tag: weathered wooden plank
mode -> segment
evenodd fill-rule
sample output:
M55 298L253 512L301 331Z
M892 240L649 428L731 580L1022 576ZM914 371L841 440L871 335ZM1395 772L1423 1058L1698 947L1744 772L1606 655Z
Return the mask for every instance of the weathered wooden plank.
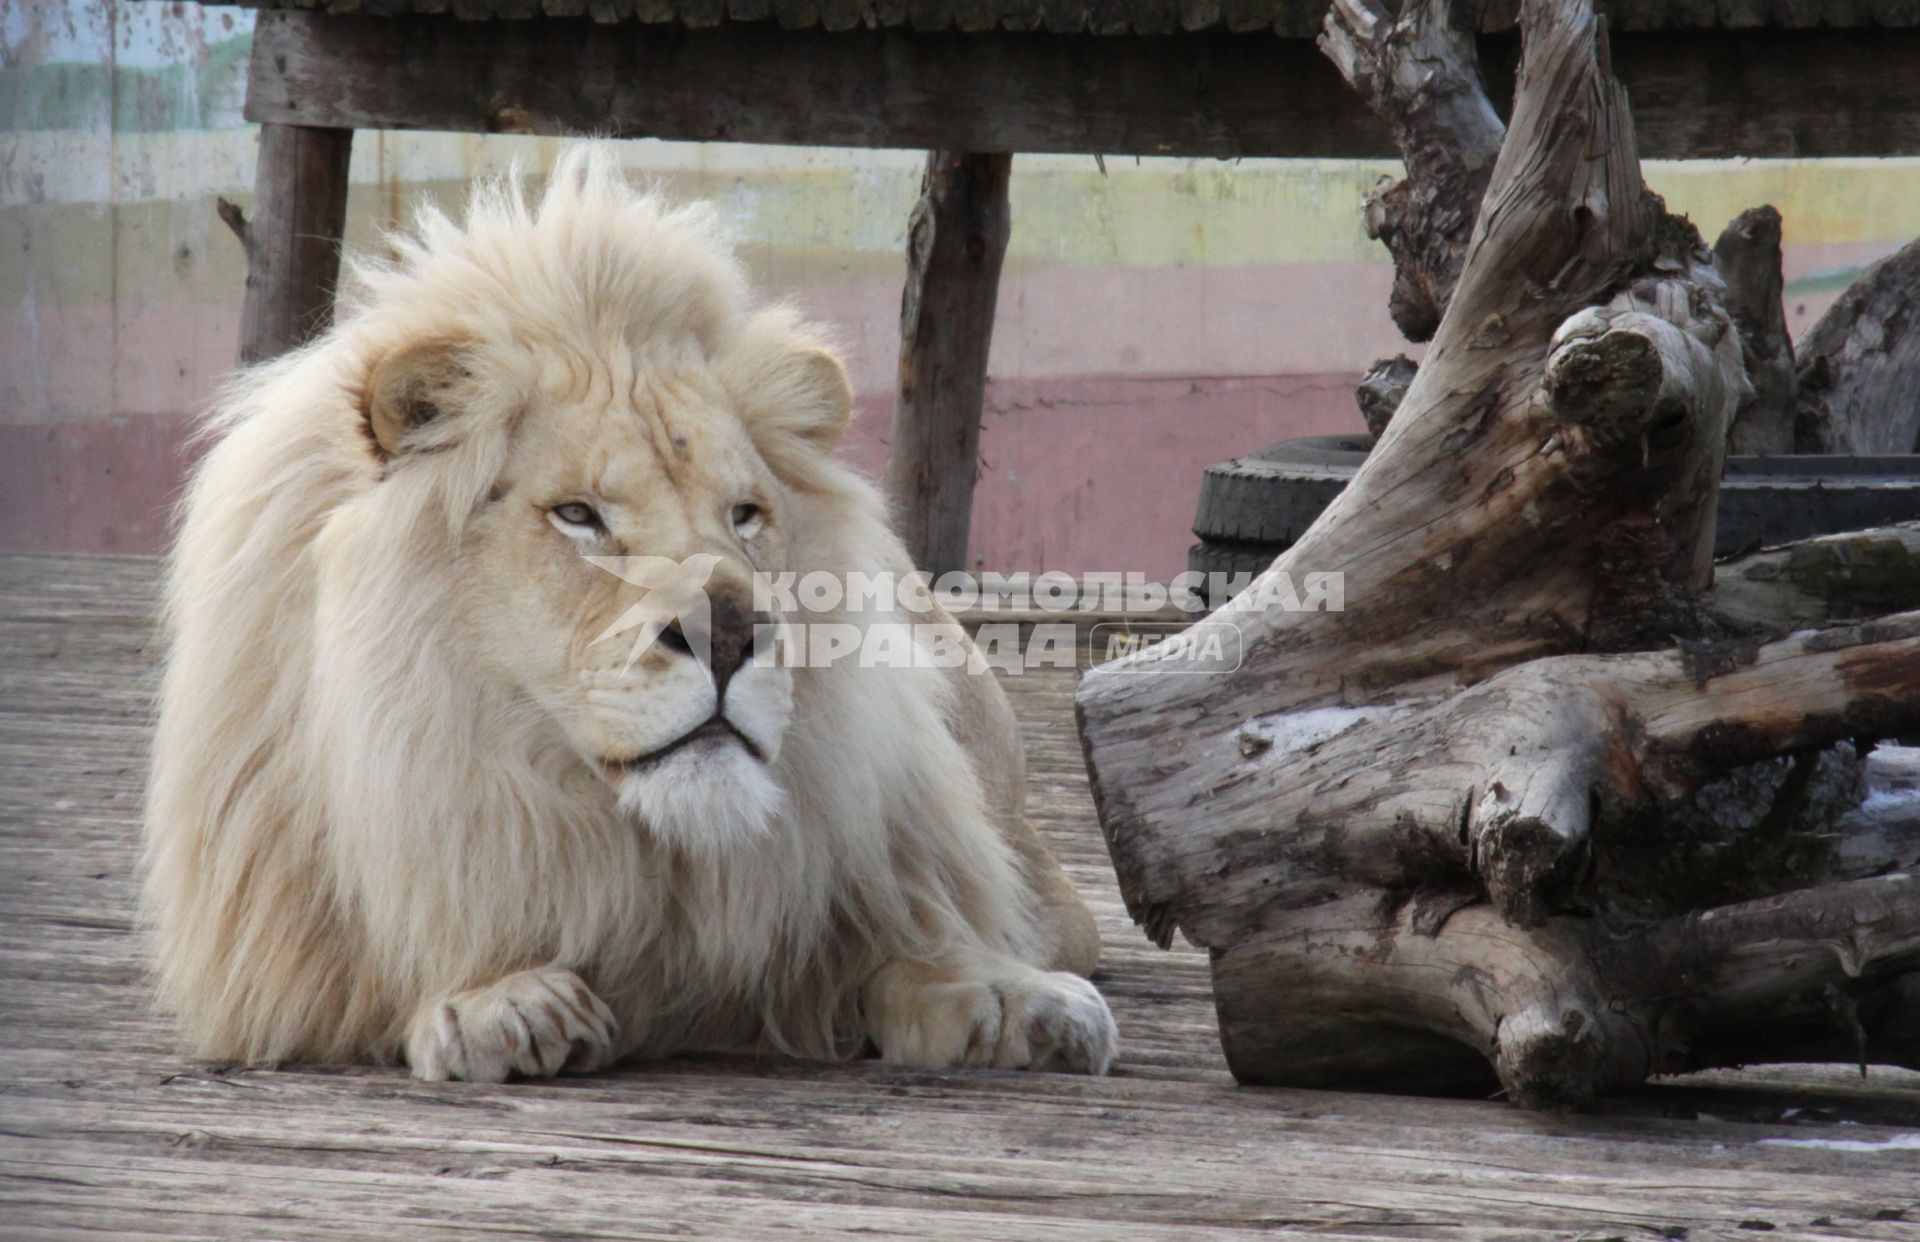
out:
M128 636L151 625L155 566L139 560L0 556L0 853L0 1233L8 1238L703 1237L875 1236L998 1239L1207 1239L1311 1231L1343 1237L1739 1237L1746 1221L1795 1237L1901 1239L1920 1215L1920 1153L1891 1143L1920 1129L1920 1075L1879 1075L1862 1083L1844 1066L1725 1076L1609 1102L1604 1116L1542 1118L1493 1103L1235 1088L1223 1069L1203 954L1156 951L1128 924L1098 837L1071 713L1072 672L1039 672L1005 680L1029 746L1032 816L1092 902L1107 942L1101 981L1123 1028L1123 1058L1113 1077L900 1071L873 1063L832 1066L695 1058L534 1085L421 1084L392 1069L220 1070L172 1054L167 1027L149 1014L133 910L150 650ZM78 686L98 696L89 714L71 711Z
M1326 0L732 0L725 9L732 20L774 19L787 29L824 25L837 31L858 26L1022 30L1042 28L1058 33L1137 34L1161 32L1177 21L1187 29L1219 27L1247 30L1273 29L1299 38L1317 31L1328 7ZM1619 0L1598 5L1628 29L1772 26L1778 28L1867 25L1906 26L1920 24L1920 5L1911 0ZM712 26L721 0L240 0L246 7L389 15L450 13L462 21L576 16L591 9L605 19ZM1483 29L1504 30L1513 27L1516 14L1511 0L1495 0L1480 15Z
M908 269L902 298L899 391L892 422L885 482L897 527L917 567L935 575L966 569L972 500L999 276L1010 232L1008 189L1012 155L936 151L929 154L923 186L908 227Z
M259 17L247 108L249 120L297 125L559 134L973 151L1310 157L1391 156L1391 143L1308 40L1212 31L1163 36L783 30L774 22L704 30L558 20L529 23L463 23L431 18L328 17L279 11ZM1920 30L1887 30L1867 40L1841 31L1753 31L1621 34L1614 41L1616 71L1632 92L1641 152L1659 158L1920 154ZM1488 40L1488 62L1512 58L1510 38Z
M156 610L161 572L161 561L151 557L117 556L84 556L14 553L0 556L0 616L9 619L34 616L98 618L105 615L151 620Z
M352 130L270 122L261 127L253 216L235 225L246 252L247 268L239 356L243 364L265 360L297 347L330 325L340 262L340 242L344 229Z
M259 18L248 118L363 127L545 133L979 151L1084 151L1234 156L1267 153L1338 155L1355 132L1343 100L1326 91L1276 89L1293 80L1334 83L1310 44L1212 34L1165 38L853 31L835 34L742 25L709 31L549 22L512 26L411 19L329 18L278 12ZM1374 135L1363 147L1384 153L1384 139Z
M734 1061L693 1063L546 1086L429 1088L390 1072L184 1072L159 1082L132 1057L101 1073L51 1081L52 1056L28 1053L29 1075L16 1100L8 1163L87 1190L30 1207L128 1206L151 1194L157 1213L281 1210L274 1231L346 1219L382 1237L409 1218L578 1235L623 1236L623 1228L740 1238L782 1229L781 1218L837 1233L877 1219L908 1237L1208 1236L1287 1225L1361 1237L1465 1228L1474 1236L1661 1235L1680 1228L1714 1237L1754 1220L1804 1236L1899 1237L1911 1195L1896 1151L1864 1168L1857 1154L1759 1141L1818 1133L1818 1129L1615 1117L1545 1127L1513 1124L1516 1114L1465 1102L1412 1110L1394 1099L1240 1092L1212 1083L1118 1078L1096 1083L1048 1076L904 1074L875 1066L770 1068ZM1890 1139L1884 1127L1847 1127L1865 1143ZM730 1203L731 1221L708 1213Z

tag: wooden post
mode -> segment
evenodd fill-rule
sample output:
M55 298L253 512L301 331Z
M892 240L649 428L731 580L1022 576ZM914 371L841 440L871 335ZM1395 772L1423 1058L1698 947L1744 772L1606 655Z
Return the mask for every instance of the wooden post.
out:
M922 195L911 216L908 240L908 273L903 295L899 398L893 418L886 482L901 534L917 566L935 575L965 568L980 426L998 280L1010 229L1008 194L1011 154L930 152Z
M345 218L352 130L269 123L261 125L253 219L243 221L230 204L222 204L221 214L239 235L248 258L240 347L241 364L251 364L286 353L327 328L331 321Z

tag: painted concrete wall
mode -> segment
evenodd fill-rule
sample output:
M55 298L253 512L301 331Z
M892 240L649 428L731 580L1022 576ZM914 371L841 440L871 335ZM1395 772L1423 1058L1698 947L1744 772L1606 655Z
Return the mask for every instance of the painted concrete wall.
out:
M1360 196L1391 165L1327 161L1197 161L1020 157L1012 181L1014 227L993 351L974 530L975 561L991 569L1140 570L1161 578L1182 569L1200 468L1285 437L1357 428L1350 383L1369 361L1402 348L1384 311L1391 269L1357 222ZM233 358L242 275L239 247L214 217L216 195L249 201L256 137L240 116L252 17L244 10L127 0L0 0L0 547L149 552L165 545L167 505L186 462L188 429ZM905 222L918 188L919 154L647 142L622 144L625 160L669 195L713 198L737 230L756 278L835 325L855 379L862 414L846 451L877 474L890 414ZM1920 233L1920 161L1673 163L1649 170L1655 185L1710 234L1744 206L1771 200L1786 215L1790 322L1806 327L1859 267ZM363 133L355 147L348 247L373 248L424 199L454 203L471 177L514 165L535 176L560 150L555 140Z

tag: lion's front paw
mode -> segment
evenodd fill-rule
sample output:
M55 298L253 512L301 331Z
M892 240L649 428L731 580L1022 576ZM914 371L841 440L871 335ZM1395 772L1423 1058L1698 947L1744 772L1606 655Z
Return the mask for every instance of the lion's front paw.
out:
M1108 1005L1090 981L1072 973L1052 972L1042 974L1035 983L1000 987L1004 1021L993 1065L1003 1068L1025 1068L1105 1075L1118 1049L1118 1030Z
M407 1039L407 1059L415 1077L435 1081L503 1082L512 1072L528 1077L548 1077L564 1069L584 1073L606 1064L613 1056L617 1024L610 1010L573 972L555 967L521 972L422 1007L413 1020Z
M933 1067L968 1066L1106 1074L1117 1049L1118 1031L1106 1003L1090 982L1074 974L1023 969L974 977L951 977L915 967L898 967L871 992L869 1022L883 1058L897 1063Z

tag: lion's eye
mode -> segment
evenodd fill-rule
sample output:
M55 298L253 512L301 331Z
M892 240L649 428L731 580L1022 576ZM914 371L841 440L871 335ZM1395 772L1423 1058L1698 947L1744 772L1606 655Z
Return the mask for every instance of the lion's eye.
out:
M744 537L749 537L758 532L764 524L764 515L759 506L749 503L742 503L734 506L731 511L731 521L737 533Z
M551 511L552 516L559 522L567 526L592 530L598 530L602 528L600 517L591 506L578 502L568 502L554 507Z

